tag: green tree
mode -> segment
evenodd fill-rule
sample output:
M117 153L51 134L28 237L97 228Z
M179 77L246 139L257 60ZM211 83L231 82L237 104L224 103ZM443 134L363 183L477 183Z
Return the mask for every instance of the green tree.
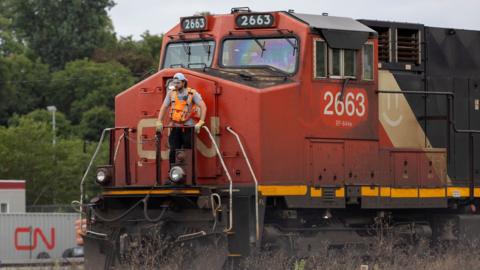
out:
M37 109L27 114L22 116L15 114L9 119L8 124L10 126L19 126L21 119L30 119L35 122L39 123L43 123L47 125L52 130L52 113L44 109ZM57 111L55 116L56 120L56 136L62 138L69 138L74 137L74 130L70 122L62 112Z
M73 124L77 124L82 120L82 113L96 106L105 106L113 110L114 106L114 99L115 95L128 88L134 83L134 79L130 74L129 70L116 62L102 63L96 63L86 60L77 60L67 64L64 70L58 71L52 74L52 78L47 97L47 103L50 105L55 105L58 109L66 114Z
M0 2L0 57L9 55L14 54L21 54L24 48L22 43L16 37L12 27L12 20L8 18L10 16L7 13L8 8L7 8L5 3Z
M113 27L107 12L115 3L111 0L4 0L10 5L13 27L17 30L20 37L25 40L30 48L54 69L59 69L63 67L66 62L86 57L90 57L95 48L102 47L114 40Z
M34 121L31 117L19 117L18 125L7 127L0 126L0 175L5 178L18 179L25 179L27 184L27 204L67 204L79 198L79 184L93 152L94 145L90 145L86 152L83 151L84 143L81 139L58 139L56 146L52 146L52 129L46 123ZM104 164L106 160L108 147L104 146L96 164ZM90 174L88 181L93 183L94 168Z
M113 111L108 108L104 106L98 106L89 110L84 113L80 124L80 128L82 132L83 138L90 141L98 141L99 138L104 128L110 127L114 126L114 115Z
M50 76L48 66L42 63L38 60L32 61L24 55L11 55L0 59L0 124L3 125L7 123L8 119L13 113L22 114L28 113L36 108L45 106L45 96L49 84Z
M142 39L137 41L132 38L132 36L122 37L114 44L108 47L96 49L92 59L98 62L103 62L115 60L130 69L131 72L138 77L152 72L158 69L160 52L163 36L164 35L152 35L147 31L141 35Z

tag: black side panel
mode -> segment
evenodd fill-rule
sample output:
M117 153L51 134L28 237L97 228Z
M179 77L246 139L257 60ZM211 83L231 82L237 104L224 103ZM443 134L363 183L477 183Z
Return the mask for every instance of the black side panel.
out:
M467 180L469 175L468 176L469 162L468 158L469 152L469 141L468 134L455 134L452 129L452 133L454 138L454 144L452 145L453 151L453 159L455 170L450 176L459 181ZM468 129L468 119L469 119L467 103L468 103L468 80L461 78L454 78L454 91L455 95L454 110L454 120L457 127L463 129Z
M480 70L478 70L478 74L476 78L471 78L469 81L470 86L469 87L470 92L469 96L470 98L469 103L470 125L470 129L473 129L480 130ZM480 50L480 48L477 49Z
M427 62L427 76L446 76L468 78L476 77L479 73L480 63L480 31L474 31L450 29L426 27Z
M426 130L426 134L429 139L431 144L435 147L446 148L450 145L448 141L448 109L448 97L441 95L431 95L427 97L426 112L427 116L425 130ZM443 76L445 77L429 77L427 84L427 91L447 92L451 92L453 88L453 81L451 77Z
M469 88L470 92L470 97L469 104L470 109L469 113L470 117L470 129L479 130L480 128L480 74L479 76L470 80L470 86ZM480 177L480 134L476 134L474 137L474 158L475 162L474 167L474 178L478 180Z
M428 91L449 91L455 93L454 112L454 120L458 129L480 129L480 111L475 111L475 97L479 91L477 82L480 72L480 31L474 31L438 28L425 27L426 71ZM450 129L450 143L447 138L445 121L440 120L440 116L446 113L447 104L445 97L428 97L427 106L428 119L426 125L426 133L434 147L449 147L449 162L448 166L449 176L458 183L462 183L468 180L470 171L469 152L472 147L478 149L477 145L470 145L468 134L456 134ZM474 161L476 172L480 167L480 160L476 151L476 157ZM479 140L475 134L475 143Z

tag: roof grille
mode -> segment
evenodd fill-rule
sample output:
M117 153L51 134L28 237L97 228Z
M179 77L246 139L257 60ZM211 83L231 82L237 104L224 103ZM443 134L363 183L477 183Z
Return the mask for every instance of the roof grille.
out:
M391 38L390 32L390 28L371 27L378 32L378 54L379 60L380 62L384 62L386 63L391 62L390 51Z
M397 31L397 41L396 48L397 62L416 64L420 64L420 31L415 29L402 29L398 28Z

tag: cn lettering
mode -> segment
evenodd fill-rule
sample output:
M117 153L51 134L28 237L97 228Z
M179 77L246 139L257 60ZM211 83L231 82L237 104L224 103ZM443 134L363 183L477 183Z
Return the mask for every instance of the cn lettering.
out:
M22 251L26 251L35 250L39 243L39 238L48 250L51 250L55 248L55 228L52 227L50 230L50 241L47 237L41 228L23 227L19 227L15 229L14 242L16 250ZM25 239L21 242L20 239ZM31 236L31 241L29 240Z

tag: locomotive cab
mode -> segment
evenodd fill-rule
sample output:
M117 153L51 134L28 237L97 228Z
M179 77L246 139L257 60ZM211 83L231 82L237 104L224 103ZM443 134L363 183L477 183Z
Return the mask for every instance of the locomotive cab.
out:
M155 145L154 122L161 101L168 91L166 84L175 72L183 71L189 78L188 85L200 93L207 105L207 125L216 141L220 138L221 129L228 126L239 132L250 148L253 164L259 177L273 181L293 182L310 177L300 170L283 165L286 160L293 162L292 167L300 168L304 165L299 157L305 154L304 145L311 138L354 139L377 140L378 104L375 89L377 85L376 58L376 32L353 19L320 15L313 15L284 12L259 13L233 9L230 15L184 17L180 24L166 34L158 73L116 97L116 126L129 126L137 138L136 149L128 149L133 145L125 146L118 151L117 162L121 163L128 156L128 162L116 165L115 178L119 181L112 186L164 184L169 177L169 164L155 159L156 147L160 146L161 157L167 157L168 147L165 137ZM207 134L200 134L195 141L196 145L189 157L185 168L191 168L189 184L207 185L227 182L221 171L214 147ZM232 158L225 161L236 173L232 181L252 184L253 180L244 161ZM220 143L225 153L239 154L238 144L234 138L224 138ZM122 132L117 131L115 138L122 136ZM136 106L129 107L135 99ZM289 127L285 130L284 121ZM138 140L143 141L139 147Z

